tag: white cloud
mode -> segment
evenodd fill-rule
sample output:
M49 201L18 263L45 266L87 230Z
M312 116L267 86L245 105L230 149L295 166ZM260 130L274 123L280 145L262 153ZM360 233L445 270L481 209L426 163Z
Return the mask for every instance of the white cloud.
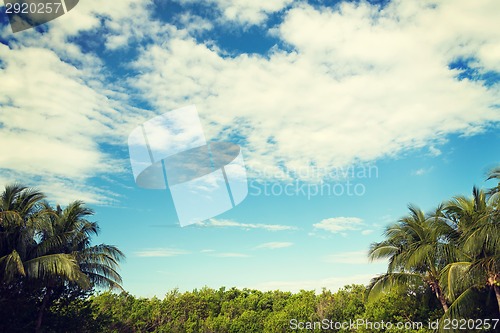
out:
M313 224L314 230L322 230L327 231L333 233L341 233L347 231L359 230L363 223L362 219L354 217L336 217L332 218L324 219L318 223Z
M172 257L182 255L190 253L184 250L165 248L155 248L153 249L147 249L140 251L136 252L135 255L139 257Z
M254 248L258 249L277 249L289 247L293 245L293 243L289 242L267 242L269 243L264 243L259 245Z
M373 233L375 231L371 229L367 229L365 230L364 230L360 233L363 235L369 235Z
M251 1L243 0L208 0L205 2L215 5L220 11L222 15L221 20L231 22L244 26L260 24L267 20L268 15L281 10L285 8L288 4L292 3L292 0L255 0ZM180 3L198 3L194 0L175 0Z
M149 9L154 1L148 0L139 2L132 0L123 0L116 2L104 0L95 0L91 1L80 1L78 5L71 11L55 20L50 22L50 32L49 36L51 43L58 42L65 42L68 37L74 36L83 31L93 31L97 32L100 28L101 35L105 40L105 47L110 50L115 50L119 48L127 47L130 43L147 38L154 38L158 35L167 34L175 30L172 26L152 19L150 10Z
M232 57L222 56L216 49L187 38L172 38L162 45L146 47L134 66L143 73L130 84L137 88L159 109L173 109L185 104L186 99L197 104L207 136L225 138L233 130L246 139L244 155L250 169L274 173L280 164L291 170L304 170L313 163L321 170L396 155L408 150L439 144L450 133L478 133L486 124L500 120L499 111L491 106L498 102L498 86L487 88L479 82L456 79L457 71L448 69L448 64L460 56L475 57L486 70L491 62L481 52L483 45L495 45L500 39L497 23L498 2L485 0L473 6L468 1L438 2L435 8L425 3L406 1L392 2L382 10L367 3L343 3L338 9L316 8L302 4L288 11L283 21L274 30L275 35L294 50L289 52L276 47L266 56L244 54Z
M280 231L293 230L297 230L297 228L293 226L273 224L263 224L243 223L237 222L230 220L226 220L210 219L210 220L203 222L198 223L197 225L205 227L232 227L244 229L248 230L253 229L262 229L268 231Z
M414 170L410 173L414 176L422 176L431 172L433 168L431 167L427 168L420 168L416 170Z
M313 163L320 171L396 155L408 150L428 146L430 154L439 155L443 138L452 133L473 135L500 118L498 107L498 84L487 88L480 82L456 79L459 70L449 70L448 64L459 57L476 59L470 64L481 73L500 69L500 33L497 28L499 2L492 0L466 0L421 2L405 0L391 2L382 10L365 2L343 3L333 9L295 3L271 32L288 46L285 50L276 45L268 54L228 56L212 41L203 44L188 36L199 32L192 26L200 23L203 31L211 29L210 23L189 13L178 16L185 29L152 19L151 1L83 1L67 14L49 23L48 33L40 34L33 29L14 36L6 26L0 30L1 38L9 41L9 46L0 45L0 106L0 141L5 144L0 160L3 181L18 180L41 187L56 200L85 198L91 203L112 201L114 195L88 185L90 177L125 171L129 163L102 151L100 145L106 143L123 145L130 130L148 118L152 113L130 107L129 95L134 88L157 110L171 110L190 103L197 103L207 137L226 140L232 130L246 139L243 154L249 169L277 175L283 167L293 170L307 170ZM107 81L103 60L69 40L83 30L103 37L106 49L116 51L141 41L140 55L133 65L141 74L117 85ZM269 14L286 8L292 1L245 1L211 0L223 13L224 19L245 24L261 24ZM247 224L246 229L291 230L286 228Z
M178 20L183 26L191 35L195 35L202 32L212 30L213 26L212 22L197 15L194 15L190 13L184 13L178 16Z
M3 152L0 156L0 165L6 182L19 181L31 186L38 186L49 195L49 199L65 203L71 200L82 199L89 203L112 201L112 194L94 188L86 182L89 178L99 174L121 172L126 168L124 162L102 151L99 145L104 142L116 143L113 131L121 122L121 117L117 112L113 101L101 91L98 84L93 83L89 73L62 61L56 53L50 50L32 47L19 49L0 44L0 56L2 60L0 88L0 104L2 108L0 115L0 140Z
M90 178L128 172L128 160L102 150L102 144L123 145L126 137L133 127L150 117L152 113L129 106L129 94L121 87L108 81L102 61L93 52L83 52L80 46L68 40L83 31L103 32L99 35L109 41L118 30L125 42L133 37L142 38L136 34L128 36L126 20L135 20L131 25L148 24L148 31L154 31L158 23L147 20L148 14L146 1L139 5L134 1L125 0L115 4L105 1L83 1L73 10L46 25L49 32L42 34L32 29L15 35L7 28L0 30L1 37L8 42L8 46L0 43L0 108L0 140L3 144L4 153L0 155L1 185L17 181L30 186L35 186L47 194L49 200L63 204L79 199L89 203L105 204L116 203L117 194L91 185ZM165 25L165 30L173 31L170 26ZM116 24L116 31L109 25ZM119 46L116 42L113 49Z
M440 156L442 153L442 151L434 146L432 144L429 148L429 153L433 156Z
M94 57L93 52L83 52L77 44L70 42L69 38L77 36L82 32L88 32L95 33L97 38L103 38L106 48L110 50L126 47L133 42L147 38L154 39L160 35L164 36L170 33L178 33L173 26L152 19L150 10L152 1L148 0L139 2L131 0L124 0L117 2L112 2L105 0L92 0L90 1L80 1L77 6L66 14L44 25L48 33L41 34L32 29L23 31L21 35L12 35L10 29L0 30L1 36L7 40L19 42L26 46L42 46L46 48L55 50L66 59L75 62L83 61ZM90 43L97 49L100 45Z
M242 23L258 24L266 20L268 14L279 11L285 7L292 0L256 0L252 1L242 0L213 0L222 10L226 20Z

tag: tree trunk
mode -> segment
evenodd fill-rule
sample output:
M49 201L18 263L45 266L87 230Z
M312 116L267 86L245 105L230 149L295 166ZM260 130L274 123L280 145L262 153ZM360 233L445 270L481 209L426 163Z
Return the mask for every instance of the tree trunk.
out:
M441 289L438 286L436 293L436 295L440 302L443 308L445 313L448 311L448 305L444 296L442 293Z
M40 333L43 319L43 316L49 302L52 292L52 288L48 287L44 296L38 313L35 330L36 333Z
M499 287L496 283L495 285L494 283L493 288L495 292L498 305L498 308L500 314L500 285Z
M441 289L439 285L439 283L434 281L434 282L429 283L431 284L431 288L434 292L442 307L445 313L448 311L448 305Z
M500 312L500 286L498 285L498 281L500 278L500 274L490 273L488 276L488 280L487 282L489 286L493 289L495 293L498 306L499 314Z

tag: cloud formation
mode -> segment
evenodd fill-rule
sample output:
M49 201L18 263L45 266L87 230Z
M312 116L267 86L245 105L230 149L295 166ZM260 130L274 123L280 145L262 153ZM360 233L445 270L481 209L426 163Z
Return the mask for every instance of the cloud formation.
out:
M282 22L271 31L287 48L274 47L267 55L244 54L228 57L215 47L187 38L173 38L160 45L151 45L143 50L133 66L142 73L130 83L159 109L171 109L183 104L185 100L196 103L211 136L218 135L223 138L242 137L246 148L245 155L249 168L275 175L276 171L303 170L312 164L326 170L359 162L371 161L429 145L435 153L438 145L446 135L454 133L469 135L477 133L500 119L498 108L498 85L488 86L482 80L458 79L461 70L449 68L450 63L464 57L475 59L474 65L482 71L498 70L498 65L491 56L500 37L496 28L498 3L484 0L477 6L465 1L439 2L434 6L426 2L398 1L390 3L382 10L365 2L343 3L334 8L314 7L302 3L287 11Z
M0 156L0 167L5 178L16 179L36 183L54 200L64 203L72 199L81 199L91 203L108 201L113 197L84 183L87 179L101 173L121 172L124 168L123 163L102 150L99 143L114 142L112 131L119 118L111 100L101 92L99 83L92 82L92 77L87 72L62 61L54 51L34 47L19 49L0 44L0 58L2 62L0 88L0 104L2 111L0 115L0 140L3 144L3 152Z
M359 230L363 224L362 219L354 217L336 217L332 218L324 219L318 223L313 224L314 229L317 230L327 231L333 233L342 233L348 231Z
M118 28L125 44L130 38L126 29L119 28L129 26L123 22L134 18L138 22L148 22L146 4L138 5L133 1L126 0L113 5L105 1L91 2L82 2L76 9L44 26L48 31L42 34L33 29L13 36L6 25L0 29L0 37L8 43L0 45L0 126L0 140L3 144L4 153L0 157L0 186L15 181L37 187L48 195L48 199L64 205L73 200L82 200L91 204L113 204L119 199L116 193L94 185L91 180L96 177L103 177L129 172L125 157L115 153L126 143L124 139L134 124L145 120L152 113L132 107L124 88L111 81L104 68L104 62L97 54L97 49L84 51L74 38L84 32L101 30L106 31L94 39L103 38L107 45L112 43L114 48L118 47L117 41L111 42L116 32L112 27ZM152 24L146 30L151 30L156 25ZM136 15L129 15L132 8Z
M240 26L248 27L248 26L261 24L265 22L270 14L277 12L285 8L288 4L292 3L292 0L256 0L252 1L242 0L208 0L204 2L216 7L220 13L220 21L223 23L228 22ZM191 4L200 2L194 0L174 0L182 4L187 3Z
M260 229L268 231L278 231L297 230L297 228L293 226L284 225L276 224L262 224L246 223L242 223L230 220L218 219L211 219L205 222L197 223L197 225L205 227L226 227L239 228L247 230L256 229Z
M77 198L92 203L109 203L116 199L114 195L89 184L91 178L127 170L126 155L104 147L110 144L122 147L130 130L152 116L195 102L201 115L206 136L214 139L236 141L243 146L246 163L255 178L290 178L313 165L321 171L394 156L426 145L433 156L441 154L440 146L450 134L474 135L500 121L498 106L499 84L485 79L489 74L500 72L500 34L497 27L500 2L492 0L420 1L403 0L390 2L384 8L364 2L342 2L332 7L285 0L261 1L242 1L210 0L220 18L218 25L259 26L263 34L275 38L277 44L264 54L230 54L211 38L193 38L203 31L213 31L215 23L188 11L178 15L175 22L163 22L154 15L154 1L138 2L130 0L113 3L98 0L81 2L76 9L47 25L47 31L42 34L34 30L14 36L3 25L0 35L7 45L0 44L0 108L0 141L8 143L0 159L1 183L17 180L40 186L52 198L63 203ZM265 23L270 14L284 12L270 28ZM119 64L104 58L130 54ZM136 106L146 104L155 108L151 113ZM466 64L469 69L450 65L458 62ZM468 69L476 73L472 78L464 74ZM125 77L109 77L115 71Z

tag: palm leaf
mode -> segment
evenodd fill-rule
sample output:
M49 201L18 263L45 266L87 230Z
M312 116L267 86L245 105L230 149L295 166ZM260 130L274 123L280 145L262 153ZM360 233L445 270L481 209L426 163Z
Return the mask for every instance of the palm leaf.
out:
M26 274L23 264L22 260L17 251L15 249L9 254L0 258L0 267L2 270L2 274L4 281L9 282L13 280L16 276L21 275L25 276Z
M73 255L59 253L57 254L52 254L39 257L29 260L24 263L26 274L29 278L43 280L47 280L51 277L55 276L59 276L71 282L75 282L80 286L85 289L90 287L89 279L80 269Z
M376 277L372 279L367 289L367 293L366 295L368 300L372 301L377 299L385 293L395 288L408 288L408 286L413 286L422 284L423 280L421 274L409 273L388 273Z

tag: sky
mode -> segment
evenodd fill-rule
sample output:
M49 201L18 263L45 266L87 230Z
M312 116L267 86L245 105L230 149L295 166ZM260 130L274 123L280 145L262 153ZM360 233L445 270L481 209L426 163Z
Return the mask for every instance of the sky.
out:
M387 1L195 0L117 1L81 0L78 5L61 17L35 28L13 33L2 6L0 12L0 188L16 181L42 190L51 202L63 205L81 199L93 209L102 232L95 242L117 245L127 256L120 269L124 289L138 296L162 296L175 287L182 291L205 287L218 288L222 286L266 290L334 290L351 283L365 283L386 269L385 262L369 262L366 255L371 243L383 240L384 227L405 215L410 202L428 211L455 195L470 195L473 185L486 188L495 185L485 181L487 171L500 164L500 94L500 3L494 0L416 1L409 0ZM195 104L207 142L230 142L240 146L248 180L248 194L244 201L232 209L197 224L181 228L170 190L141 189L135 182L128 149L128 134L151 118Z

